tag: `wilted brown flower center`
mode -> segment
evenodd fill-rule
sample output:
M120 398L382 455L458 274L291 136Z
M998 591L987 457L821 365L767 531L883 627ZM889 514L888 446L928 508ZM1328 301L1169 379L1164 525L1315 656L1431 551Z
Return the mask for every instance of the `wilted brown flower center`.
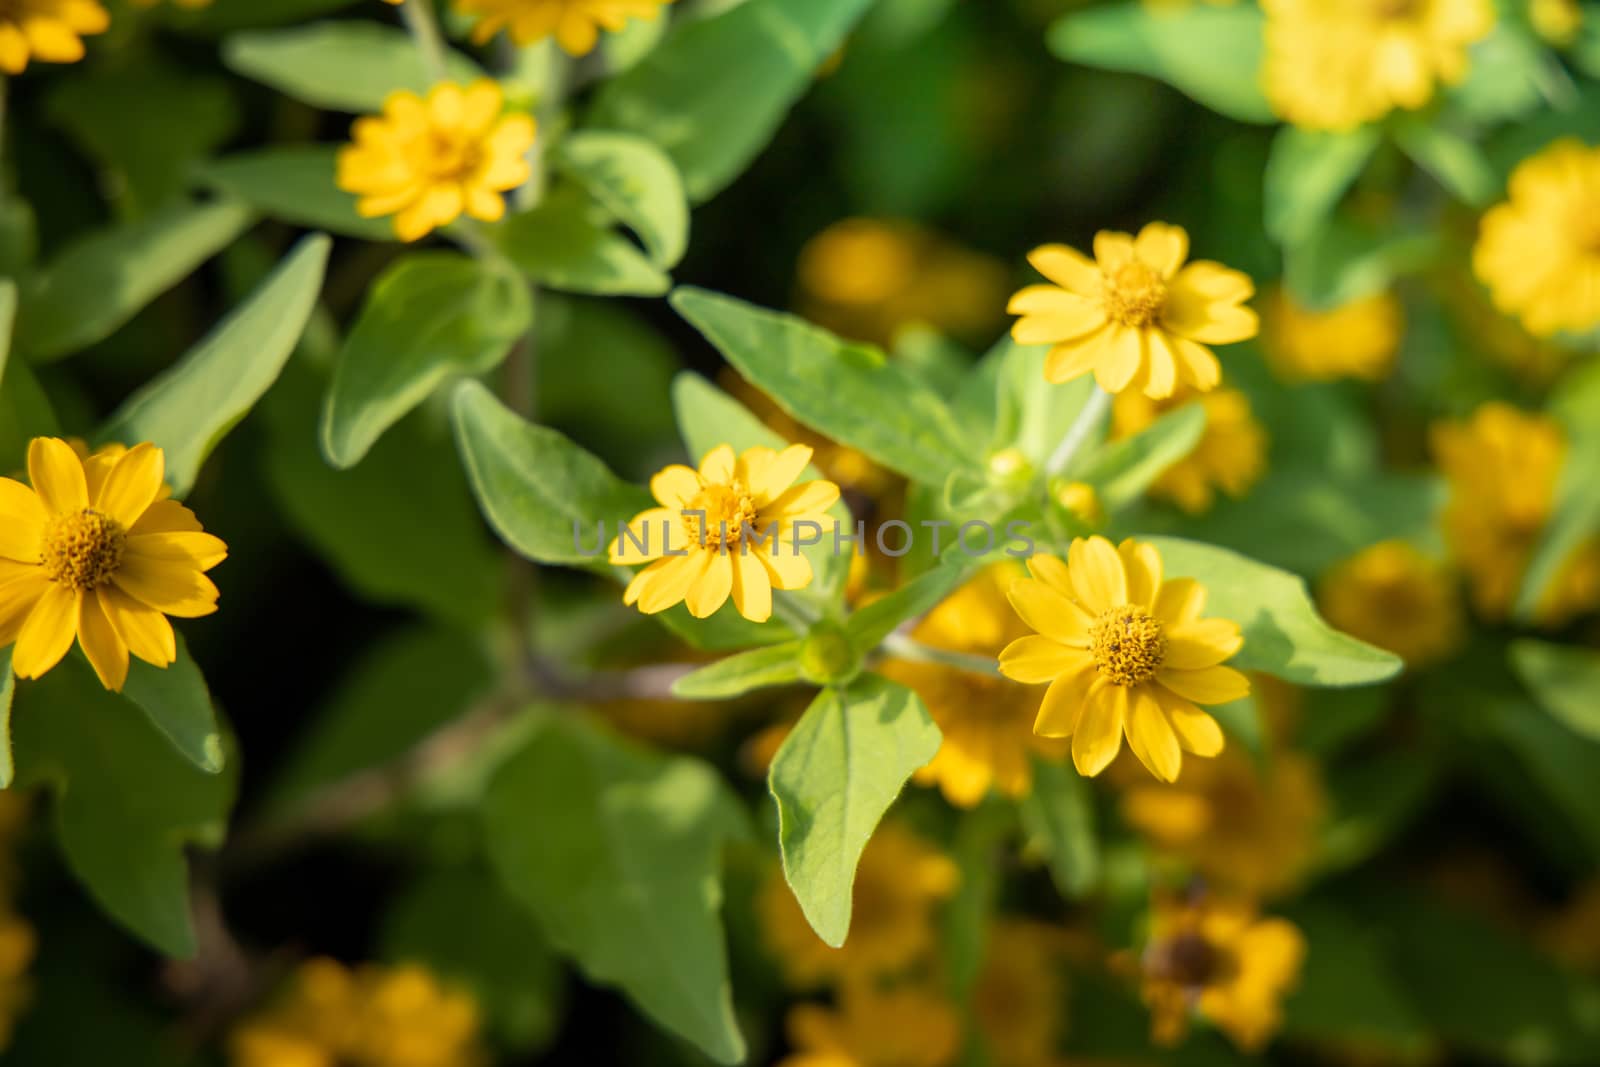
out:
M1090 649L1099 673L1119 685L1129 686L1141 683L1152 677L1163 661L1167 648L1167 643L1161 624L1143 609L1130 605L1125 605L1105 612L1096 619L1090 630Z
M91 507L54 518L46 526L41 546L41 561L46 577L77 591L94 589L109 582L122 562L126 546L126 531L117 520Z

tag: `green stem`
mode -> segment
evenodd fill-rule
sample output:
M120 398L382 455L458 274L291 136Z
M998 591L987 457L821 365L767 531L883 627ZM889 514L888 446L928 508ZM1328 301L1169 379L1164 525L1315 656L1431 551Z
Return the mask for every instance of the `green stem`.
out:
M821 612L815 609L811 604L796 597L777 592L773 599L773 614L802 637L808 634L812 626L822 618Z
M925 645L901 634L895 633L885 638L880 647L891 656L905 660L941 665L980 675L993 676L998 674L997 661L989 657L946 650Z
M444 42L430 0L405 0L401 5L401 14L422 58L425 70L432 81L441 82L448 80L448 69Z
M1049 459L1046 468L1047 476L1054 477L1064 473L1109 412L1112 396L1096 385L1091 395Z

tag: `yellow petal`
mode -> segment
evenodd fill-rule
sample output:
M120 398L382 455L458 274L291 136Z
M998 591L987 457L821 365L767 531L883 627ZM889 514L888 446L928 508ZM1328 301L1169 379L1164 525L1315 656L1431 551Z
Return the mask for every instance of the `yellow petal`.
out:
M120 691L125 683L129 665L128 649L101 607L100 598L93 590L79 596L77 629L79 640L90 663L103 686L114 693Z
M654 561L671 551L681 551L688 547L688 539L682 524L681 511L676 508L663 507L645 510L625 524L626 533L621 529L608 546L608 562L617 565L636 565Z
M1080 338L1055 345L1047 356L1044 370L1047 381L1058 384L1073 380L1085 374L1093 372L1104 356L1113 331L1108 327L1103 327Z
M1174 349L1178 357L1179 379L1202 393L1217 388L1221 380L1221 367L1214 354L1207 347L1182 337L1172 338Z
M49 513L53 515L79 511L89 506L86 478L82 463L69 445L61 439L40 437L31 441L28 457L29 474L33 487Z
M1091 618L1076 604L1056 592L1052 587L1034 579L1021 579L1012 584L1007 593L1008 599L1022 620L1032 629L1061 643L1081 648L1088 646Z
M1094 243L1095 258L1102 273L1109 276L1134 258L1134 238L1126 233L1114 231L1101 231L1096 235Z
M699 472L701 479L708 484L727 484L732 480L736 465L736 456L731 446L724 444L715 448L705 455L700 465Z
M1156 270L1166 279L1172 278L1187 259L1189 251L1189 237L1183 228L1153 221L1144 227L1135 240L1134 253L1141 262Z
M12 664L15 675L20 678L38 678L55 666L65 655L73 643L77 618L77 595L60 583L50 583L22 625L13 651Z
M1090 612L1097 615L1128 603L1126 574L1120 556L1110 542L1104 538L1096 537L1074 540L1069 550L1069 567L1078 602Z
M1213 717L1164 687L1156 684L1150 690L1165 712L1182 748L1199 756L1209 758L1219 755L1225 747L1225 738L1220 726Z
M150 506L138 520L127 530L130 536L167 532L202 531L202 525L188 508L176 501L168 499L158 501Z
M1180 578L1164 582L1155 602L1154 614L1159 621L1168 626L1176 627L1197 619L1203 610L1206 600L1206 592L1203 586L1193 578Z
M1220 705L1244 698L1251 691L1248 679L1240 671L1224 666L1213 666L1196 670L1177 670L1162 668L1156 673L1156 681L1180 696L1201 705Z
M679 511L687 507L689 502L700 492L702 485L699 475L691 468L681 465L672 465L659 472L651 479L650 488L653 496L663 507Z
M1113 394L1119 393L1129 386L1146 362L1145 353L1146 349L1143 330L1113 324L1109 331L1104 351L1095 368L1096 379L1102 389Z
M108 585L97 590L101 608L132 654L153 665L165 667L176 660L176 644L174 632L166 617L156 610L129 597L114 585Z
M1154 608L1157 593L1162 586L1163 566L1159 553L1153 545L1136 541L1130 538L1123 541L1117 549L1123 564L1127 583L1127 603L1144 608Z
M39 562L42 536L48 516L42 501L32 489L12 479L0 477L0 556L26 563Z
M688 556L665 559L647 569L641 577L648 575L651 579L642 586L638 599L639 610L647 614L655 614L668 609L683 601L691 588L702 576L713 553L695 550Z
M1098 266L1084 255L1065 245L1054 244L1040 247L1029 254L1028 259L1035 269L1055 283L1080 296L1092 298L1098 297L1103 283L1102 275Z
M1151 686L1140 686L1129 690L1130 711L1126 729L1130 747L1143 764L1158 778L1167 782L1176 782L1181 769L1182 752L1174 729L1151 690Z
M732 584L733 564L729 554L725 552L713 551L705 554L709 557L704 570L688 590L685 597L690 613L697 618L705 618L715 613L727 600L731 592Z
M1066 563L1057 556L1045 553L1036 553L1025 562L1031 575L1065 597L1070 598L1076 595L1071 582L1069 570Z
M1081 669L1062 674L1054 680L1046 691L1033 727L1035 733L1042 737L1073 737L1079 726L1083 712L1090 698L1090 690L1097 677L1090 664Z
M1172 339L1162 330L1152 330L1147 334L1148 352L1147 377L1142 390L1146 396L1157 400L1170 398L1177 389L1179 359Z
M753 448L740 455L736 473L745 484L758 508L764 507L787 490L801 474L812 458L813 450L806 445L791 445L779 453L767 448Z
M769 523L806 517L815 517L823 514L839 500L840 492L836 484L823 480L815 480L791 487L759 510L758 515L762 527Z
M1043 635L1028 635L1013 641L1002 650L999 657L999 671L1006 677L1025 684L1041 684L1051 682L1063 674L1076 671L1093 662L1087 653L1080 648L1073 648Z
M35 566L22 573L11 575L0 581L0 647L13 643L17 638L22 626L40 599L54 584L45 577L41 568Z
M769 552L763 547L753 547L751 552L765 567L772 587L779 590L792 591L806 588L813 579L813 571L809 561L804 555L793 551L785 541L778 552Z
M740 614L751 621L764 622L770 618L772 611L772 582L767 569L754 553L741 551L733 555L731 595Z
M143 443L125 452L106 475L93 504L95 508L120 522L125 528L133 526L160 494L164 475L164 453L152 444Z
M168 615L185 618L201 617L215 612L219 595L215 584L190 563L151 559L143 557L127 557L113 576L113 582L132 597Z
M1224 619L1197 619L1190 622L1169 627L1166 632L1168 644L1162 666L1179 670L1192 670L1214 666L1223 662L1237 652L1243 646L1243 638L1238 624Z
M227 546L221 539L205 532L173 532L131 536L127 538L126 551L129 556L140 556L159 561L186 562L202 571L209 570L227 558Z
M1072 751L1074 763L1080 774L1090 778L1098 775L1111 763L1121 748L1124 724L1127 717L1129 696L1127 688L1107 681L1103 678L1096 678L1083 699L1081 712L1073 734Z

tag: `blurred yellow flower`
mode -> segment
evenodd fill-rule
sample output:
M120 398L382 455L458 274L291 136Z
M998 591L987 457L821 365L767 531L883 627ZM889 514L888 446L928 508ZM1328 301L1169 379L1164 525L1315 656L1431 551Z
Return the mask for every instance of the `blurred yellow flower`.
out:
M919 323L956 337L980 337L996 325L1007 282L1005 265L989 256L973 252L911 222L852 217L833 224L806 243L796 264L800 309L804 316L838 334L882 345L892 344L900 327Z
M972 990L970 1002L972 1015L994 1067L1049 1067L1057 1062L1057 1047L1063 1034L1068 991L1061 956L1060 931L1045 924L1024 919L1002 918L989 925L983 965Z
M1071 736L1074 762L1081 775L1098 776L1120 751L1124 732L1135 755L1158 779L1176 781L1182 765L1182 750L1207 758L1223 751L1224 737L1215 719L1195 705L1225 704L1249 695L1249 682L1242 673L1221 664L1243 646L1239 625L1222 619L1201 619L1206 590L1190 577L1163 581L1163 562L1154 546L1126 539L1119 548L1100 536L1073 541L1067 563L1051 555L1036 555L1027 562L1032 578L1015 582L1008 596L1021 617L1036 633L1013 642L1001 653L1000 668L1003 675L1028 684L1049 683L1034 729L1051 738Z
M127 676L129 653L163 669L176 659L175 636L165 616L196 618L215 612L219 591L203 573L227 558L225 544L204 531L190 510L167 498L163 451L148 443L129 449L113 445L84 458L60 438L34 438L28 451L30 487L10 479L0 479L0 647L15 642L12 664L17 678L38 678L58 664L77 638L101 682L107 689L120 690Z
M1037 698L1028 688L1007 680L934 663L889 660L880 665L879 672L917 690L944 736L935 759L915 774L919 784L937 784L948 801L958 807L973 808L993 789L1013 798L1028 793L1033 778L1029 756L1033 751L1056 759L1066 756L1064 743L1035 735L1032 728ZM949 596L918 624L911 636L923 644L944 650L995 657L1007 644L1029 633L1007 603L1006 590L1025 573L1019 564L1004 561L993 565Z
M1238 390L1222 388L1201 395L1183 386L1168 399L1156 401L1136 392L1119 393L1113 404L1111 438L1130 437L1151 425L1161 416L1188 403L1199 403L1206 409L1207 421L1202 437L1192 451L1168 469L1151 485L1151 494L1172 501L1188 513L1201 513L1211 508L1218 490L1233 498L1243 497L1264 473L1267 441L1264 429L1254 417L1248 398Z
M465 87L452 83L437 84L424 98L404 89L388 95L381 115L358 118L352 128L353 142L339 150L336 179L340 188L358 196L357 211L365 219L393 215L395 234L403 241L415 241L465 215L487 222L499 221L506 211L502 193L526 182L532 173L526 156L535 139L535 122L529 114L503 114L503 94L495 81L481 79Z
M826 944L813 931L778 868L774 867L756 902L764 940L780 964L788 983L801 988L831 982L855 985L898 974L928 959L939 939L934 923L937 906L956 892L960 871L949 858L897 823L887 822L879 826L861 855L853 888L851 928L844 945L836 949Z
M110 24L109 15L97 0L7 0L0 8L0 73L21 74L31 60L58 63L72 63L83 58L85 51L81 36L103 33Z
M9 1047L17 1023L32 1001L33 992L32 983L27 973L36 953L37 939L32 926L12 911L9 902L0 903L0 1052Z
M1191 1011L1212 1022L1244 1051L1257 1052L1268 1043L1282 1023L1281 1002L1297 982L1307 948L1303 934L1292 924L1279 918L1259 918L1254 908L1242 902L1209 898L1185 901L1158 897L1153 904L1150 935L1140 961L1143 999L1152 1012L1152 1038L1159 1044L1174 1045L1187 1034Z
M1053 345L1045 366L1047 380L1059 384L1093 372L1100 386L1110 394L1133 388L1157 399L1169 397L1181 384L1206 392L1221 382L1220 365L1207 345L1239 342L1257 335L1258 315L1243 304L1255 293L1250 277L1211 261L1188 262L1189 237L1181 227L1151 222L1136 236L1103 230L1095 239L1095 261L1064 245L1046 245L1029 254L1030 263L1055 284L1029 286L1012 297L1007 310L1021 317L1011 332L1017 343Z
M1280 379L1291 382L1318 382L1349 378L1380 382L1391 374L1404 326L1401 303L1387 291L1362 298L1326 311L1313 311L1302 307L1282 288L1274 294L1264 321L1263 348L1270 366Z
M1490 33L1495 17L1492 0L1262 0L1267 15L1265 79L1269 98L1278 114L1294 124L1309 128L1345 130L1380 118L1397 108L1418 110L1432 98L1437 83L1454 84L1466 77L1469 46Z
M726 444L705 455L698 470L680 465L668 466L651 480L651 491L661 506L637 514L609 545L610 562L619 565L650 564L632 578L623 599L651 615L685 602L695 618L709 617L731 597L738 611L751 621L766 621L772 614L772 590L799 590L814 578L810 564L797 546L796 523L811 523L832 532L827 512L839 498L838 486L821 479L796 483L813 455L810 447L793 444L780 453L761 446L738 455Z
M1530 20L1536 32L1547 41L1559 48L1573 44L1582 28L1584 12L1577 0L1530 0L1529 13Z
M504 28L516 44L526 46L553 36L563 51L574 57L586 55L597 45L601 28L612 33L622 30L630 19L653 19L659 16L662 7L675 0L454 0L460 14L481 16L473 27L472 40L483 44Z
M1399 655L1411 668L1426 666L1449 656L1460 644L1464 635L1463 611L1454 576L1447 567L1427 557L1405 541L1391 540L1372 545L1332 568L1318 584L1318 601L1326 618L1340 630Z
M235 1029L228 1042L232 1067L480 1067L488 1061L478 1039L480 1023L478 1007L470 994L442 987L429 972L413 964L391 968L367 965L353 971L332 959L318 958L301 964L285 996Z
M1556 484L1568 449L1559 425L1545 416L1528 414L1496 401L1479 407L1467 421L1435 424L1431 436L1434 452L1450 487L1450 499L1443 516L1445 536L1453 555L1467 575L1475 609L1488 620L1505 619L1517 596L1530 557L1552 512ZM1534 617L1541 623L1556 625L1600 601L1600 541L1591 540L1576 551L1538 606Z
M1158 849L1183 860L1212 884L1252 896L1275 896L1297 887L1315 856L1327 804L1318 769L1309 758L1290 751L1277 752L1266 767L1231 751L1216 760L1196 764L1175 784L1140 782L1123 792L1121 808L1125 821Z
M778 1063L778 1067L950 1067L961 1050L961 1025L953 1006L933 993L913 988L884 991L856 987L847 991L835 1009L806 1004L791 1008L787 1023L792 1053Z
M1473 256L1474 271L1489 289L1497 308L1518 318L1535 336L1548 337L1563 331L1583 332L1600 325L1600 150L1570 139L1557 142L1519 165L1510 178L1508 200L1490 209L1484 216Z
M169 0L176 7L191 10L196 10L210 6L214 0ZM141 8L150 8L160 4L163 0L131 0L134 7ZM398 3L400 0L388 0L392 3Z

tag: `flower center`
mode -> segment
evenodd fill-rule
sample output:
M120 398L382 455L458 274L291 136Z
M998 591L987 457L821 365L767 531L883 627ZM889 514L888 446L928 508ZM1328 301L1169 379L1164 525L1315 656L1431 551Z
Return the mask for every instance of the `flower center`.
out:
M1196 931L1185 931L1165 940L1152 944L1146 954L1144 965L1146 972L1155 978L1172 982L1187 988L1201 988L1221 977L1228 968L1230 960L1226 954Z
M481 157L480 147L473 139L435 128L415 138L412 143L412 162L417 171L437 181L462 180L477 167Z
M1157 271L1136 260L1131 260L1104 278L1102 301L1108 317L1125 327L1142 328L1153 324L1165 306L1168 293L1166 283Z
M1103 613L1095 620L1090 631L1090 650L1099 673L1117 685L1130 686L1144 682L1154 675L1165 657L1167 642L1161 624L1144 610L1131 605L1125 605Z
M1400 21L1414 18L1420 14L1424 0L1375 0L1373 12L1379 19L1389 21Z
M753 501L742 484L736 482L731 485L714 485L703 488L685 507L683 518L691 546L734 546L740 542L742 530L746 525L754 527L756 511Z
M46 577L76 591L91 590L108 583L123 561L126 545L126 531L117 520L92 508L85 509L56 517L46 525L41 545L41 561Z

